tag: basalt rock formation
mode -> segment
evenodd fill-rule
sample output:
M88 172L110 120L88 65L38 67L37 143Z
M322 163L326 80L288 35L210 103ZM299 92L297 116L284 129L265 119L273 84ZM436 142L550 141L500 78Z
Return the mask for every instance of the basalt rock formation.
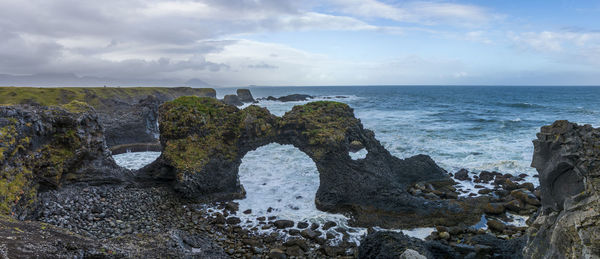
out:
M0 106L0 214L13 214L20 215L27 211L35 199L38 191L58 188L67 184L80 183L93 185L98 184L122 182L127 178L127 171L116 165L106 144L104 137L103 129L93 108L84 103L74 101L59 107Z
M463 243L452 243L429 240L423 240L407 236L402 233L381 231L372 233L366 236L361 243L359 250L359 258L420 258L418 257L406 257L410 252L421 255L421 258L495 258L516 259L523 258L521 252L523 245L523 238L519 238L504 240L489 234L479 234L465 239Z
M215 89L180 87L173 88L159 87L144 87L118 88L110 87L104 88L92 87L44 88L22 87L0 87L0 105L6 105L27 104L43 106L58 105L63 105L73 101L85 102L95 109L105 130L106 143L116 151L132 149L141 144L154 143L158 142L158 105L181 96L203 96L215 98L216 94Z
M439 188L453 184L447 173L428 156L420 155L404 159L395 158L376 140L373 132L364 128L349 106L342 103L323 101L296 106L282 117L273 116L267 109L256 106L250 106L242 110L210 98L182 97L162 105L159 110L162 155L152 164L140 170L140 177L173 181L174 188L187 197L198 198L230 199L244 196L244 191L238 180L238 168L244 155L248 152L269 143L290 144L307 154L315 163L320 174L320 184L315 200L318 209L351 214L355 224L365 226L408 227L437 224L454 225L460 222L477 222L481 214L475 207L474 203L461 200L429 200L409 194L406 189L418 182L428 183ZM369 152L364 159L353 160L348 154L363 147Z
M236 93L239 98L241 102L246 103L251 103L255 102L255 100L252 95L249 89L237 89Z
M556 121L552 125L542 127L533 143L535 148L532 165L538 170L540 181L542 207L540 213L528 230L528 240L524 253L527 258L600 258L600 129L587 125L579 125L565 121Z

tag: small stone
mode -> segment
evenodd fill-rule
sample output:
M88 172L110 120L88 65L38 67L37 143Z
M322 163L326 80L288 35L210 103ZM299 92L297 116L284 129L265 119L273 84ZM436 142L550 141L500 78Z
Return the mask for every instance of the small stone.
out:
M493 190L486 188L482 189L478 190L478 192L476 193L481 194L488 194Z
M228 223L226 224L234 225L239 224L241 222L240 218L236 217L230 217L228 218L227 218L226 222Z
M274 248L275 249L271 249L269 253L269 257L275 259L286 259L287 257L286 255L282 250Z
M488 219L487 224L490 229L494 231L501 232L506 228L505 224L497 220L492 219Z
M501 214L505 212L505 208L503 204L499 203L487 203L484 208L484 212L488 214L492 214L494 215Z
M252 212L252 210L250 209L248 209L242 212L245 214L251 214Z

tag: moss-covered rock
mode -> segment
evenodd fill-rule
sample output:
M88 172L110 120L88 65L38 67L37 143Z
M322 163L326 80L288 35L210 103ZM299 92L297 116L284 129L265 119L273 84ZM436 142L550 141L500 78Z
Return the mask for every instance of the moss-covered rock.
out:
M455 225L461 222L477 222L481 213L472 205L461 200L451 201L431 201L410 195L406 190L415 182L452 182L444 170L439 167L428 156L420 155L403 160L392 156L375 138L373 132L365 129L347 104L325 101L296 106L280 118L257 106L250 106L242 110L221 103L211 98L182 97L160 106L160 121L161 141L164 151L159 159L142 170L140 176L173 180L174 187L187 197L227 199L244 196L244 191L238 180L238 168L244 155L249 151L273 142L293 145L311 157L320 173L320 184L315 201L318 208L325 211L352 213L358 225L369 226L408 227L437 224ZM365 159L352 160L348 152L353 152L359 146L369 151Z
M52 106L61 105L70 112L77 113L86 111L88 104L95 109L105 130L106 141L109 147L135 143L158 143L158 106L164 102L183 96L199 96L216 98L216 90L209 88L199 88L179 87L175 88L159 87L77 87L55 88L13 87L0 87L0 105L8 105L29 104L43 106Z
M93 108L84 103L75 101L62 106L50 107L0 106L0 214L11 215L26 211L34 200L38 191L50 188L57 188L67 183L93 181L106 182L117 181L123 171L114 163L104 140L103 131Z

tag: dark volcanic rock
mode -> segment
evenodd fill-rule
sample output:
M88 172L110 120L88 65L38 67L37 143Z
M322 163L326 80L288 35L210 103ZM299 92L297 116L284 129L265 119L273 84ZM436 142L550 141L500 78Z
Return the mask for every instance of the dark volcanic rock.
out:
M450 247L434 241L425 241L407 236L402 233L392 232L385 232L375 232L366 236L359 247L359 258L399 258L407 249L411 249L428 258L458 258L461 256L450 248Z
M158 141L158 106L166 101L169 101L181 96L198 96L215 98L216 90L208 88L170 87L76 87L54 88L14 87L0 87L0 104L8 105L25 104L32 104L48 106L53 105L63 105L73 101L85 102L95 109L105 130L105 136L106 142L109 147L132 144L147 143L154 143Z
M71 183L81 183L94 185L108 183L118 183L128 179L128 171L116 165L104 140L103 129L93 108L84 103L75 101L59 107L0 106L0 191L0 214L8 214L24 210L35 199L37 191L41 191L58 188Z
M460 180L466 180L470 181L473 180L469 177L468 172L466 169L462 169L460 170L454 174L454 178Z
M523 238L516 238L508 240L499 239L489 234L477 235L468 238L463 242L475 245L457 244L448 245L441 242L428 240L424 241L419 239L409 237L401 233L393 232L375 232L368 235L361 241L358 258L402 258L401 255L409 249L416 251L420 254L429 258L497 258L516 259L523 258L521 253L524 242Z
M249 151L270 143L291 144L307 154L316 164L320 174L320 185L314 202L320 210L352 213L357 224L365 226L410 227L438 224L453 225L463 222L478 222L481 212L475 202L462 200L429 200L409 194L406 190L417 182L429 183L439 189L454 183L443 169L437 166L429 156L419 155L402 160L393 156L376 140L372 131L363 128L359 120L354 117L353 110L346 104L324 101L297 106L280 118L270 114L267 109L253 106L240 110L209 98L183 97L160 106L160 117L161 142L164 151L157 161L141 170L140 176L153 178L173 180L174 187L187 197L210 197L224 199L244 196L238 180L238 168L244 155ZM355 141L361 142L368 152L366 159L354 160L349 156L350 144Z
M236 93L240 101L244 103L251 103L255 102L255 101L249 89L237 89Z
M225 95L223 101L226 104L234 106L242 106L243 104L242 102L237 95Z
M271 101L291 102L292 101L306 101L315 97L312 96L303 94L292 94L287 96L277 97L269 96L263 99Z
M532 166L536 168L539 174L542 210L528 230L528 238L526 247L524 251L526 257L533 258L595 258L600 256L600 200L600 129L593 128L589 125L582 126L566 121L556 121L550 126L543 126L534 141L534 152Z

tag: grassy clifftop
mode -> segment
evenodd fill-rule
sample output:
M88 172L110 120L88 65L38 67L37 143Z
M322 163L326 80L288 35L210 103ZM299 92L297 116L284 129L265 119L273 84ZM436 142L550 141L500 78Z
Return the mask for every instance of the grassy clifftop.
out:
M215 97L216 93L214 89L210 88L201 88L179 87L174 88L160 87L124 87L120 88L108 87L75 87L53 88L15 87L0 87L0 105L7 105L31 103L35 103L46 106L67 104L73 101L79 101L88 103L97 109L101 109L109 105L115 101L131 103L135 103L149 95L166 97L164 99L173 99L182 96L190 95L211 97Z

